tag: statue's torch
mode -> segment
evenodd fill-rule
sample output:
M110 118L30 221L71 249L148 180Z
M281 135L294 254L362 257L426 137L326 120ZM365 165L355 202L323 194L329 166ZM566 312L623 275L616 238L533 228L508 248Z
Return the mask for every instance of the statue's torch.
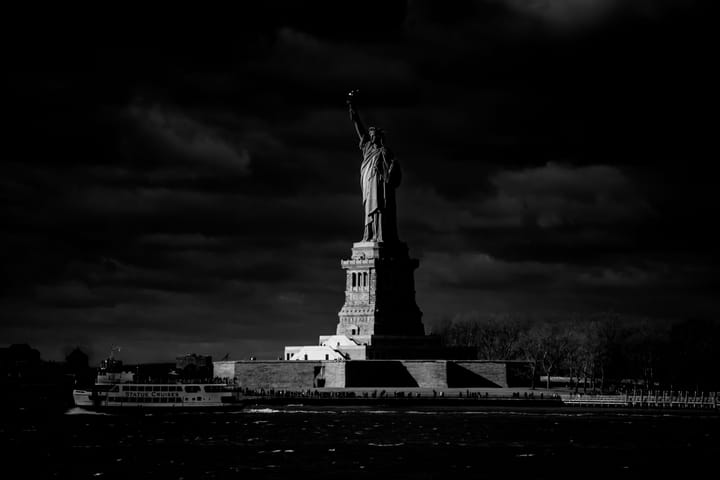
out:
M359 95L359 90L352 90L348 93L346 102L350 107L354 106L358 93Z

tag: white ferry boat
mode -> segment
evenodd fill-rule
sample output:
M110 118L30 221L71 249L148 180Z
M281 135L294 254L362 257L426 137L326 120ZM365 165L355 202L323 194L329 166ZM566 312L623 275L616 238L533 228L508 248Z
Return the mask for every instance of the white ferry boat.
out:
M113 359L112 355L101 363L95 385L90 389L73 389L74 404L78 407L90 410L108 410L167 409L205 409L209 408L224 409L241 408L242 404L240 390L236 386L220 383L135 383L133 372L121 372L122 362Z

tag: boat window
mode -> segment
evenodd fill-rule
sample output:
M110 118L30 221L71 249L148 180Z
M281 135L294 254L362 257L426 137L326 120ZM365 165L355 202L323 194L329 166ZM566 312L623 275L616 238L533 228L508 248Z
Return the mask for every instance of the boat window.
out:
M192 385L188 386L185 386L185 392L190 393L195 393L200 391L200 387L196 385Z
M160 391L167 392L169 387L167 386L163 386L159 389L162 390Z
M206 385L208 386L204 386L204 391L209 393L214 392L221 392L225 391L225 389L223 385Z

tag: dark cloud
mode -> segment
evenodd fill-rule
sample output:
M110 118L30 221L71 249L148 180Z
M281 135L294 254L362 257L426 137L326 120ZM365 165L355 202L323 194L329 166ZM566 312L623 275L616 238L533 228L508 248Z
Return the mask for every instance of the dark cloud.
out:
M0 330L7 341L32 342L52 358L64 345L83 344L101 354L111 344L124 344L124 354L136 360L165 360L185 351L275 358L284 344L312 343L317 334L332 332L343 300L343 273L338 264L362 234L357 141L345 110L344 96L352 87L361 89L360 110L367 123L382 126L405 171L398 199L400 235L422 262L417 274L418 300L428 325L449 315L614 309L649 316L718 315L711 294L717 286L717 216L712 157L714 133L704 114L717 111L717 75L712 67L716 29L701 2L582 0L540 1L491 0L454 2L366 2L351 11L334 1L308 5L275 1L247 7L242 18L217 10L118 12L80 23L69 10L47 19L10 10L15 26L2 32L9 50L5 115L11 122L0 178L2 198L0 252L3 269Z
M234 145L213 129L181 113L164 111L160 106L143 107L134 104L128 109L128 113L148 142L155 143L156 157L169 163L186 162L192 164L200 163L203 170L217 170L222 173L237 174L244 174L248 172L250 162L250 158L246 149ZM173 156L168 159L161 158L163 149Z

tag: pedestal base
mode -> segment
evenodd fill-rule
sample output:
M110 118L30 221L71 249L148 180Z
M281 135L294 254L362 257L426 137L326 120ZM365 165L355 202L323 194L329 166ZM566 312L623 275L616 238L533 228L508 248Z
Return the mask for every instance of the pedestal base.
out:
M419 265L418 260L409 258L407 245L401 242L358 242L353 245L351 259L341 261L341 266L346 272L346 283L345 302L339 313L339 320L336 332L367 344L369 335L424 336L424 328L421 321L422 313L415 302L414 271Z

